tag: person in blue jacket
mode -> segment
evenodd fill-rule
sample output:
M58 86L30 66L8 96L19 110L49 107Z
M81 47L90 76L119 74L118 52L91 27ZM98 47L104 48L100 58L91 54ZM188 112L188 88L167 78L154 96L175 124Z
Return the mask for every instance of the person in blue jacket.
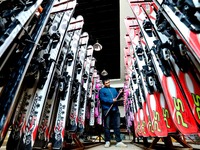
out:
M104 121L104 133L105 143L104 147L106 148L110 147L110 139L111 141L110 134L110 125L111 117L113 122L113 126L115 137L116 142L117 142L115 146L118 147L128 147L122 141L121 137L120 136L120 114L118 106L117 98L118 93L116 89L112 87L110 87L110 81L109 79L106 79L102 80L104 87L100 89L99 93L100 103L101 101L102 110ZM107 115L108 116L105 116L112 104L113 104L113 107L112 107Z

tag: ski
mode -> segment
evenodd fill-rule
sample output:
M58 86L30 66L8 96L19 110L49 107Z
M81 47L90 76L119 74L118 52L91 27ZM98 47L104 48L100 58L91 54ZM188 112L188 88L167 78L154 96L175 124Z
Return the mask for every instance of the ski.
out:
M130 79L132 74L132 65L133 67L132 60L132 53L130 52L130 48L128 46L128 42L130 42L130 39L128 34L125 35L126 47L124 49L124 56L125 70L125 74L124 91L124 105L125 115L126 121L127 131L131 133L132 132L132 128L134 129L133 123L134 125L134 119L135 111L133 103L131 87L131 83Z
M73 36L72 41L70 44L71 49L68 51L67 56L67 64L66 69L63 74L65 75L64 78L63 84L66 85L61 89L63 89L61 93L60 94L58 109L58 111L56 115L56 119L54 127L54 129L52 137L52 141L53 149L60 149L64 140L65 128L67 122L67 118L69 114L69 106L71 102L70 103L70 98L72 90L72 85L74 78L74 73L76 62L77 54L78 44L80 37L84 21L82 16L77 16L76 20L72 18L71 22L69 23L74 24L75 24L76 28L75 27L75 32Z
M66 61L66 58L68 50L73 34L74 33L72 33L75 27L74 25L70 24L69 23L70 20L73 13L73 10L69 10L65 13L67 13L68 18L65 18L65 23L62 23L68 25L67 30L67 31L64 38L64 42L59 60L58 59L58 64L56 64L56 70L52 86L49 92L48 98L45 104L38 127L38 129L37 138L35 142L34 147L39 147L41 148L46 147L48 141L49 143L50 139L50 135L52 131L53 122L55 121L55 116L58 105L58 99L59 85L59 81L62 81L61 77L63 72Z
M192 69L191 70L192 66L190 63L187 62L191 62L186 58L188 58L187 56L182 54L182 48L181 48L184 44L178 39L176 37L176 33L171 31L173 33L170 35L174 35L172 39L170 38L168 39L165 35L158 32L158 36L159 40L164 44L161 44L163 50L163 48L169 49L171 54L170 56L169 63L171 64L171 68L173 68L173 71L176 75L176 77L184 94L184 95L187 100L189 104L193 114L198 124L200 123L199 109L198 103L196 100L196 96L197 98L199 94L200 96L199 82ZM152 3L145 3L147 4L142 4L142 6L143 10L148 7L150 9L149 10L147 14L148 17L154 25L154 27L157 31L156 20L152 19L155 18L156 14L155 9L154 11L153 5L150 4ZM163 39L167 39L168 40L167 42Z
M49 43L50 42L46 40L49 40L48 35L47 33L44 34L43 34L39 42L42 47L42 49L37 51L39 52L37 53L35 53L32 59L29 67L24 80L24 85L28 85L23 90L18 103L16 112L13 118L12 130L9 137L7 144L7 149L12 149L16 148L18 144L22 134L28 114L29 114L31 105L32 105L32 100L34 95L37 88L37 83L38 85L40 75L39 74L39 70L44 67L43 64L44 59L45 61L44 54L49 52L44 49L48 49L48 45L45 43ZM45 28L47 28L47 30L52 27L50 27L50 26ZM51 19L49 19L49 22L51 22ZM48 23L46 24L50 24L52 23ZM43 31L46 32L47 32L48 31ZM32 85L30 84L31 82L32 84ZM56 16L55 19L56 21Z
M177 131L177 129L174 124L173 121L171 114L170 114L168 105L167 105L165 97L164 97L162 88L158 79L158 77L154 68L153 64L149 62L148 64L148 61L149 57L147 53L144 53L145 60L147 60L146 65L147 68L145 68L147 72L144 74L148 75L146 76L147 81L151 82L151 80L154 84L155 91L154 92L154 96L158 99L157 104L159 105L158 108L159 109L163 109L159 111L162 111L163 118L165 122L167 129L168 133L176 133ZM144 37L140 37L140 41L143 48L146 47L146 44L143 38ZM150 69L146 69L148 68L152 68Z
M93 72L91 78L91 89L89 97L90 97L90 115L89 124L90 126L94 126L95 124L95 106L96 104L95 91L97 76L97 70L95 69L91 72Z
M133 99L132 103L134 108L134 127L136 136L141 136L146 137L150 136L154 137L155 135L155 134L152 128L150 118L148 116L148 112L147 114L145 110L146 108L146 103L140 104L143 102L139 102L139 96L138 89L138 85L134 82L137 82L133 80L136 80L131 78L130 80L131 88L131 95Z
M96 105L95 110L95 116L97 119L97 121L96 121L98 125L102 125L103 120L102 119L102 110L99 97L99 91L102 87L102 84L100 80L100 76L98 74L97 76L95 88L95 97L96 103L95 107Z
M50 141L50 137L51 129L53 122L56 110L57 110L57 102L58 90L59 76L57 70L56 70L51 86L48 94L46 102L42 111L41 117L38 126L38 130L36 136L35 143L34 141L33 149L38 148L42 149L47 147L47 143Z
M155 0L155 4L156 6L161 12L165 17L172 27L173 27L177 34L184 42L187 46L191 53L199 64L200 62L200 55L199 48L200 44L199 39L199 35L200 29L198 15L198 10L197 12L200 3L198 2L196 2L197 8L195 5L194 1L189 1L180 2L178 1L174 3L171 3L167 0L166 1L160 0ZM185 10L184 11L184 7L189 7Z
M138 10L139 11L134 11L134 14L137 19L137 20L142 32L141 32L143 36L146 41L148 50L151 54L151 60L155 67L160 82L163 89L163 92L169 107L169 109L175 124L179 131L184 134L191 134L196 133L198 132L198 128L188 105L176 79L174 74L168 66L166 62L161 60L163 59L159 57L156 42L155 42L157 39L154 35L152 31L152 24L146 19L145 15L142 10L141 6L137 4L131 6L132 9ZM166 50L166 57L168 56ZM156 31L153 30L155 33Z
M72 100L70 114L69 113L70 120L68 130L70 132L75 132L77 130L78 118L79 109L80 105L80 101L82 94L82 90L83 86L82 77L84 70L84 62L86 55L87 45L89 38L89 37L88 33L84 32L81 36L80 38L79 45L78 59L76 65L76 76L75 80L77 80L77 88L76 95Z
M125 41L126 41L125 56L126 75L126 80L128 83L130 90L130 104L132 104L133 113L134 117L133 120L135 132L135 134L137 137L142 136L146 137L150 136L154 137L155 135L154 131L152 127L152 123L150 119L146 102L144 100L139 93L138 79L138 75L135 68L134 62L133 51L131 44L130 38L128 34L126 34ZM132 43L132 44L136 44L133 40Z
M154 121L150 113L151 110L150 109L145 98L144 91L141 89L143 88L141 84L142 84L141 81L139 73L139 69L136 63L134 67L135 79L137 83L137 85L134 91L135 91L134 93L134 97L136 101L136 107L138 111L137 110L138 114L138 117L137 115L139 122L139 123L141 127L143 122L144 124L144 120L145 120L147 128L149 135L151 135L153 137L157 136L158 132L156 135L157 130L155 133Z
M141 136L142 136L143 133L144 138L146 133L148 136L148 134L152 136L153 137L157 136L156 135L154 130L153 121L151 118L149 111L149 110L146 100L145 102L143 91L142 91L140 86L142 85L138 85L137 88L138 89L135 89L134 97L136 100L137 115L137 119L139 126L138 128L141 129L137 132L140 132ZM144 132L143 130L144 120L146 123L146 127L148 132ZM138 74L136 70L134 70L136 74L136 76L137 76L138 76ZM137 77L136 78L137 82L138 82L138 81ZM139 98L136 98L137 97Z
M133 115L134 117L133 111L132 104L130 100L130 93L129 89L125 89L124 87L124 95L123 97L125 102L124 103L124 107L125 115L126 121L125 119L126 123L126 128L129 134L130 133L133 131L131 130L133 123L132 124L133 120Z
M33 146L37 135L39 121L41 116L42 110L47 98L51 85L56 69L56 64L62 62L58 62L62 49L64 42L64 38L68 25L69 18L69 14L67 12L58 14L58 17L54 25L58 27L58 29L53 30L52 28L50 35L51 35L53 39L50 47L50 51L45 63L46 67L44 70L42 70L39 82L39 84L35 93L30 111L30 113L27 118L27 121L24 128L24 132L21 138L18 148L21 149L32 149Z
M0 60L0 68L1 72L0 79L0 86L2 86L0 93L0 98L1 96L1 94L6 86L5 85L9 82L10 78L10 76L14 70L13 68L15 68L18 61L21 56L22 53L24 48L25 48L26 44L30 44L29 43L27 39L30 34L32 34L33 29L34 29L36 24L36 20L34 19L38 19L33 16L31 16L31 17L27 23L27 24L24 28L24 29L8 48L9 50L10 51L6 51L2 56ZM17 95L19 96L20 91Z
M124 96L125 102L125 112L126 124L127 130L129 133L133 133L135 137L136 135L137 137L136 131L137 133L137 121L135 117L136 116L137 116L136 112L137 113L135 105L133 98L132 87L130 79L131 81L130 77L129 80L127 84L124 85L126 88L124 90L125 92ZM147 130L146 125L146 123L143 119L141 126L141 132L144 137L146 136L148 137L150 136ZM129 86L127 85L128 84L129 84ZM142 118L141 116L140 118Z
M155 97L156 97L158 101L157 102L158 106L157 106L160 111L162 112L163 118L165 122L167 129L168 133L176 133L177 131L177 129L174 124L173 121L171 114L169 112L169 108L166 102L166 100L163 94L163 90L160 83L153 64L150 61L148 64L149 57L147 53L144 53L145 59L147 60L146 64L147 63L144 70L144 73L146 77L147 82L149 82L149 85L152 81L154 83L154 87L155 89L154 93L153 93ZM143 48L146 48L146 44L143 37L140 37L141 43L142 46L143 44Z
M32 5L27 8L27 7L25 3L22 5L18 5L14 8L10 8L8 7L13 5L7 4L7 2L3 3L0 4L1 8L3 9L7 8L7 10L2 10L3 14L1 14L3 22L5 22L1 25L2 29L1 27L2 32L0 38L0 57L2 57L2 56L11 43L24 26L29 19L35 12L37 8L41 5L42 1L43 0L33 0L30 4ZM5 6L6 4L7 6L6 8ZM3 4L4 6L2 6ZM13 6L15 6L14 4Z
M95 59L93 57L93 46L89 45L87 49L87 53L86 60L84 65L85 71L84 69L83 79L84 83L83 81L84 95L84 97L80 103L80 105L78 117L78 125L77 132L82 133L84 132L85 126L86 111L87 107L86 109L88 103L88 99L89 87L90 82L89 82L91 77L90 73L90 69L94 67L95 63Z
M133 61L132 52L130 48L130 44L128 43L131 43L130 39L128 34L126 34L125 39L126 43L126 47L124 49L124 54L125 54L124 58L126 70L125 79L125 83L124 88L125 92L124 96L127 100L126 103L128 105L129 105L129 102L127 102L128 101L130 101L130 104L132 104L133 112L133 121L134 127L133 127L136 138L137 137L142 136L140 135L144 133L141 133L140 130L140 121L138 117L139 111L140 110L136 108L136 104L137 98L135 100L134 95L135 89L137 88L137 84L133 85L134 84L133 79L135 82L133 66ZM130 106L127 106L125 107L129 107Z
M66 11L70 9L73 10L73 8L75 8L77 4L76 0L68 0L64 2L60 1L58 1L58 3L55 2L53 7L51 11L51 14L53 14L61 12Z
M17 59L18 59L26 44L24 43L28 43L27 39L28 35L32 34L32 31L34 28L35 27L37 18L36 17L34 13L29 19L25 25L24 25L23 29L19 34L19 35L15 37L15 38L12 42L7 49L10 49L8 50L5 49L5 51L0 58L0 70L6 69L9 65L8 65L11 59L14 63Z
M21 83L22 83L23 79L28 68L30 62L40 38L41 35L49 16L49 14L53 4L53 0L49 0L47 5L43 10L43 12L40 17L37 24L36 25L31 36L32 43L31 41L29 45L28 44L24 50L22 55L19 60L17 64L16 70L11 74L9 82L6 84L1 94L0 101L1 101L0 106L0 120L1 118L0 125L0 131L1 135L0 140L0 146L2 143L4 138L11 118L11 116L13 112L16 105L16 101L17 93L19 92Z
M147 73L151 72L153 70L149 70L149 68L146 64L144 59L144 51L142 45L138 45L138 47L133 48L135 49L134 53L135 55L138 68L139 72L140 72L141 84L143 88L142 88L144 92L146 101L147 102L151 118L152 121L155 134L160 137L166 137L168 133L167 130L167 128L164 121L162 113L162 109L160 105L160 97L156 97L158 96L155 94L157 92L154 87L155 86L152 80L153 77L152 76L148 76ZM139 42L141 41L138 38ZM136 29L135 31L137 32ZM139 31L138 32L139 34Z

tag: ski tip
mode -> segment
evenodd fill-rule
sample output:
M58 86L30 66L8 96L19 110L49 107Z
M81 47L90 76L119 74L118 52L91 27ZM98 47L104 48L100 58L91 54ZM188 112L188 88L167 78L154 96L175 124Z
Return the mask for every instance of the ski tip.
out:
M87 32L83 32L80 38L89 37L89 34Z
M93 50L93 46L91 45L89 45L87 49L88 50Z
M76 18L77 21L79 22L84 21L84 19L82 15L78 15Z

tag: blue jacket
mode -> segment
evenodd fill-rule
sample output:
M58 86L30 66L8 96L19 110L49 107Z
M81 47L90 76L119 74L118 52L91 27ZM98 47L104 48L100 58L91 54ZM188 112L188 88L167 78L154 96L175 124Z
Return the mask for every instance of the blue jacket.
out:
M99 93L99 97L101 102L102 108L104 110L108 110L113 103L113 99L117 97L118 93L116 89L112 87L104 87L100 89ZM112 109L113 110L118 110L118 105L119 104L115 103Z

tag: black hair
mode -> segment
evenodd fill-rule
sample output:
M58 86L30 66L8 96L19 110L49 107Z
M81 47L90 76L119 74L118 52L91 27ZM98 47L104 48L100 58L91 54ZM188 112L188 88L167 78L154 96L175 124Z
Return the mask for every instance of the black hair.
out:
M104 78L106 79L102 79L102 83L105 84L106 81L111 80L108 78Z

